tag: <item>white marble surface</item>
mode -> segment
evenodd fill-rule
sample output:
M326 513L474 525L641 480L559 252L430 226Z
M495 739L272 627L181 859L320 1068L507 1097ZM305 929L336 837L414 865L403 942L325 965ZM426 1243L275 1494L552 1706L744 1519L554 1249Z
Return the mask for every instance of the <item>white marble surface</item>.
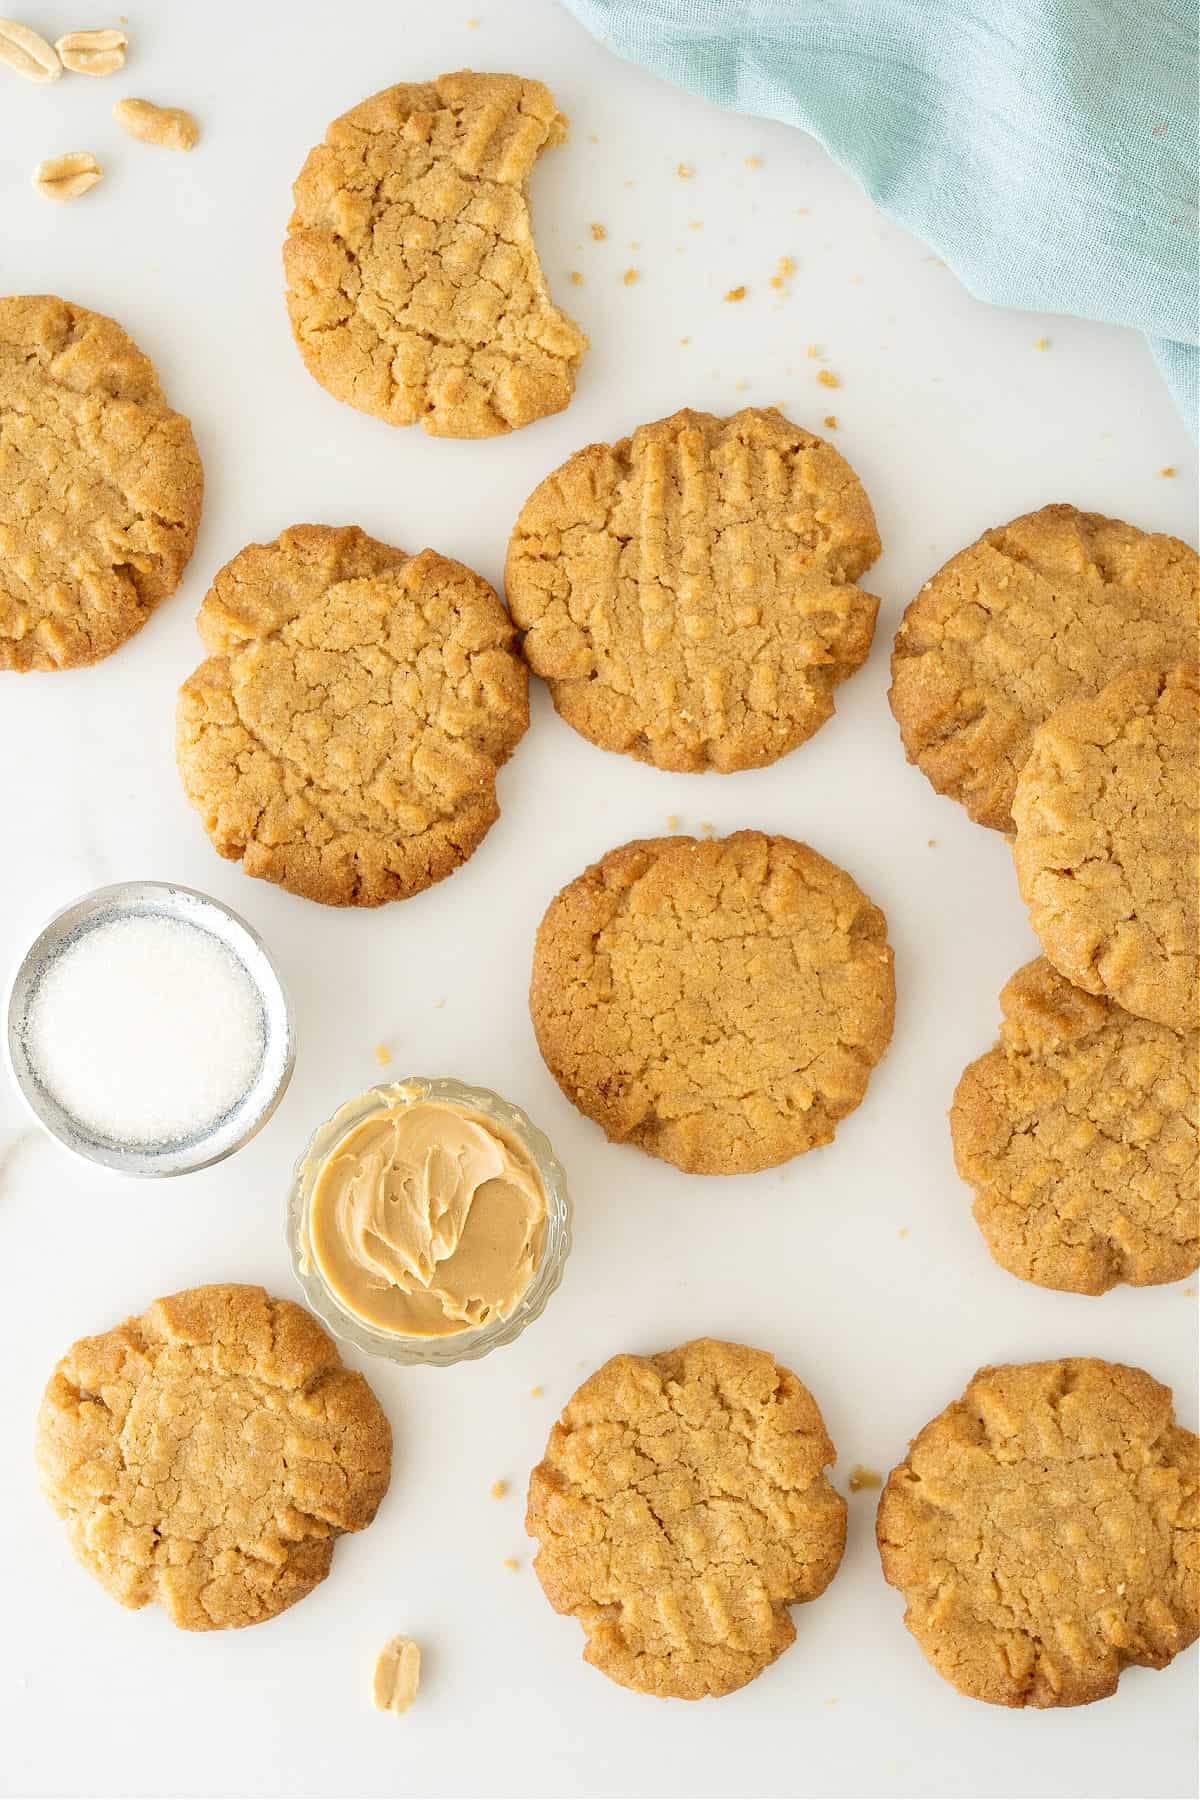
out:
M119 655L86 673L0 678L0 928L14 960L50 910L100 882L160 876L206 889L241 910L273 946L295 996L301 1052L290 1095L262 1136L231 1163L173 1184L133 1185L73 1161L32 1127L10 1085L0 1081L0 1255L5 1275L0 1400L0 1787L6 1794L103 1796L1188 1795L1193 1783L1194 1652L1163 1674L1130 1671L1113 1701L1061 1715L1008 1714L961 1699L927 1668L878 1569L869 1493L852 1496L846 1563L826 1597L797 1615L798 1643L752 1687L717 1704L658 1703L619 1690L580 1662L581 1631L541 1598L522 1533L522 1487L554 1415L584 1371L617 1349L656 1349L703 1331L764 1343L817 1393L842 1460L886 1467L983 1361L1091 1351L1144 1364L1174 1386L1193 1426L1195 1310L1183 1286L1078 1299L1023 1286L990 1263L952 1165L944 1112L961 1066L993 1041L1000 984L1034 950L1002 838L977 828L905 765L885 699L889 642L903 604L941 560L989 524L1057 498L1193 536L1194 453L1143 344L1128 332L979 306L922 245L879 216L813 143L782 128L719 114L608 58L549 0L200 6L166 2L133 10L128 78L33 89L0 72L0 290L53 290L119 317L157 362L170 398L193 418L209 485L200 540L183 588ZM884 601L874 654L815 741L771 770L731 777L675 778L592 749L559 722L539 692L529 735L501 779L502 818L469 866L427 896L370 915L325 911L254 882L216 857L182 796L171 756L174 691L199 655L192 617L213 571L246 542L299 520L351 522L414 549L428 542L499 579L507 531L528 490L572 449L687 403L719 410L774 401L811 424L829 411L874 500L887 550L871 579ZM578 1238L561 1293L517 1346L451 1372L370 1369L397 1432L393 1486L371 1531L338 1547L331 1579L278 1622L239 1634L176 1634L157 1610L123 1613L75 1564L37 1488L29 1447L40 1388L68 1342L179 1286L232 1277L291 1292L281 1226L290 1161L315 1121L376 1073L372 1045L392 1043L398 1071L451 1072L507 1091L549 1130L573 1180ZM889 914L900 993L894 1046L835 1146L752 1180L694 1179L605 1141L562 1098L537 1057L524 1002L533 930L555 888L615 842L663 829L672 812L689 827L759 825L800 835L849 868ZM570 411L503 441L465 445L393 430L337 405L307 377L289 340L278 262L292 176L330 118L378 86L468 64L545 77L574 125L533 179L537 229L552 285L594 340ZM205 137L189 159L125 141L107 115L123 91L195 108ZM426 1646L421 1700L402 1722L371 1713L366 1684L376 1646L400 1630ZM28 186L36 158L84 146L109 166L104 185L73 207L53 209ZM111 19L101 8L43 0L36 22L50 33ZM816 385L811 341L843 380L836 394ZM766 285L782 254L799 265L785 297Z

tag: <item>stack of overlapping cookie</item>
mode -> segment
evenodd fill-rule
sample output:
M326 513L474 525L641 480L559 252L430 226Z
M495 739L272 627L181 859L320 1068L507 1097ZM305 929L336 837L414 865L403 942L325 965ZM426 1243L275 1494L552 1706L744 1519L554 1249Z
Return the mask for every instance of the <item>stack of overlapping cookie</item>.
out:
M182 687L176 750L185 787L218 851L254 874L326 905L375 905L417 893L467 860L497 815L495 776L526 730L528 668L546 680L562 718L593 743L672 771L755 769L797 748L832 714L834 689L867 659L879 603L857 585L881 550L868 496L833 446L769 408L722 419L687 410L575 455L537 487L513 528L503 603L479 575L429 550L412 557L351 528L300 525L239 552L217 576L199 614L208 657ZM1053 506L985 537L936 576L910 608L897 640L893 702L910 756L986 825L1015 832L1018 875L1046 953L1006 988L1004 1041L963 1076L953 1114L956 1151L996 1258L1031 1280L1084 1291L1175 1278L1197 1267L1195 1093L1195 555L1182 543ZM541 1053L568 1097L608 1133L692 1174L749 1174L826 1143L862 1096L892 1033L895 982L884 917L846 872L794 840L744 829L723 840L652 837L613 849L551 901L537 937L530 1004ZM1076 1704L1112 1692L1126 1663L1161 1666L1197 1635L1196 1438L1173 1424L1169 1393L1138 1369L1070 1359L984 1370L916 1439L884 1491L877 1528L886 1576L908 1595L908 1623L937 1668L968 1693L1010 1705ZM387 1482L388 1431L374 1399L302 1310L239 1287L183 1294L70 1353L47 1392L40 1445L45 1479L84 1560L129 1605L158 1597L188 1627L251 1623L296 1600L327 1571L333 1534L368 1522ZM818 1596L840 1565L847 1509L824 1475L835 1454L812 1395L764 1352L702 1339L665 1354L613 1359L568 1404L531 1483L528 1522L548 1598L585 1624L589 1659L620 1683L660 1695L724 1694L752 1679L793 1639L788 1605ZM535 157L566 125L540 83L465 73L382 92L334 123L301 172L285 256L292 326L308 368L335 395L392 423L459 437L506 433L567 405L586 339L550 301L533 246L524 182ZM59 668L107 654L177 582L197 528L201 473L186 423L165 408L150 366L113 323L51 299L0 301L0 657L10 668Z

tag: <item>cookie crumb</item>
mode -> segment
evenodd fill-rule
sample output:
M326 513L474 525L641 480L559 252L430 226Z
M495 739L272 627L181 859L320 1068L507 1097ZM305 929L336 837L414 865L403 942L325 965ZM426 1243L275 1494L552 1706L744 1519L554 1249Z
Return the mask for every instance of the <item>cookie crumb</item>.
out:
M690 337L685 336L680 338L679 341L680 345L688 345L691 341Z
M752 169L759 169L762 165L762 158L756 155L750 155L745 158L745 166Z
M857 1463L851 1471L847 1482L851 1493L869 1489L879 1489L882 1485L882 1475L876 1470Z
M927 847L935 847L938 841L934 838L927 839Z
M826 428L831 429L838 429L838 422L837 415L825 415L823 422Z
M909 1234L909 1227L899 1228L898 1236L903 1239L907 1238Z
M584 280L582 273L576 270L570 271L569 279L573 285L582 285Z
M518 1559L514 1557L510 1556L504 1559L503 1565L506 1570L511 1571L517 1571L520 1566Z
M735 383L735 391L745 391L749 385L744 378L739 378Z
M819 346L811 343L806 346L806 356L810 359L816 359L819 355Z
M418 1691L421 1659L419 1646L411 1639L398 1636L391 1639L378 1653L372 1676L372 1698L376 1709L400 1715L407 1711Z
M1158 473L1161 478L1174 478L1177 472L1175 466L1168 465L1161 468Z
M743 285L728 290L724 295L725 302L739 302L745 298L747 288Z
M674 831L678 829L680 822L680 817L676 814L668 814L666 823L668 831Z
M689 229L696 230L703 228L703 220L688 220Z
M1184 1297L1192 1298L1195 1297L1196 1291L1194 1287L1190 1286L1182 1290Z
M638 280L639 272L635 267L630 267L624 273L622 279L624 285L628 286L633 284Z
M714 824L708 821L701 821L699 828L702 836L707 837L713 837L715 830Z
M841 386L840 378L830 370L823 367L817 374L818 383L827 388L837 388Z
M498 1500L504 1498L508 1491L508 1482L502 1478L498 1478L492 1482L489 1491L490 1497L494 1500Z
M590 227L591 237L596 241L602 241L606 239L607 235L607 228L602 224L597 222L593 222Z
M434 1001L434 1009L441 1009L445 1007L446 1003L445 997L444 996Z
M380 1067L387 1067L392 1062L392 1052L386 1043L380 1042L374 1046L374 1056L377 1063Z
M677 176L681 179L691 179L694 174L694 168L690 165L681 162L677 165L676 172Z
M539 1384L531 1387L530 1392L531 1397L541 1397L544 1392L543 1385Z
M1043 337L1036 339L1033 346L1036 351L1043 352L1047 350L1050 346L1050 339Z
M795 261L787 255L779 257L775 274L769 278L769 283L772 288L779 290L783 288L786 282L795 271Z

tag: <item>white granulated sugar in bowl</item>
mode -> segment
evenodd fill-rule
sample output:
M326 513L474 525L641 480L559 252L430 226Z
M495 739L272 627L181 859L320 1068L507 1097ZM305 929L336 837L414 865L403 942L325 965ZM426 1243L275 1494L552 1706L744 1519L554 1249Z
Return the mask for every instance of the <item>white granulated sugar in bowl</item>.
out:
M108 921L73 939L47 969L32 996L25 1039L29 1058L44 1086L79 1125L118 1144L162 1144L192 1138L217 1122L252 1086L264 1054L263 1024L255 987L230 950L205 930L171 917L147 914Z

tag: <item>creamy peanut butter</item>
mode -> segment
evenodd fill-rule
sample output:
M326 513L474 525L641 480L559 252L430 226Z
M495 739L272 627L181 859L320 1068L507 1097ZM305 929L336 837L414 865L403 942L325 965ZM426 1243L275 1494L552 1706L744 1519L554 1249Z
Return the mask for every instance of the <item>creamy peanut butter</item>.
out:
M354 1316L383 1331L407 1336L442 1337L510 1315L525 1293L540 1262L546 1238L547 1202L538 1171L521 1145L492 1120L448 1102L409 1098L397 1087L395 1104L351 1128L325 1157L312 1189L307 1232L310 1255L333 1294Z

